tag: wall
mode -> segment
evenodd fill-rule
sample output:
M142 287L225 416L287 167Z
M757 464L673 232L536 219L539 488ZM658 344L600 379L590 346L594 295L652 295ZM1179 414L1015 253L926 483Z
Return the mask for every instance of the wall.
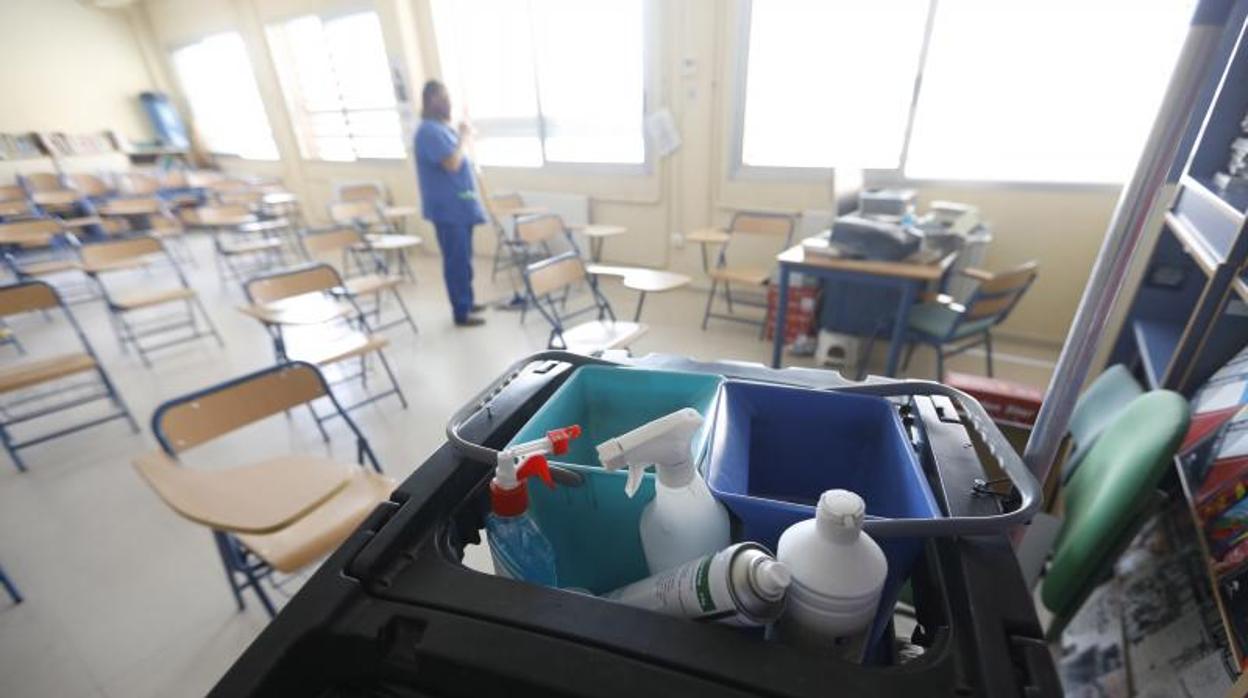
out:
M682 133L682 148L644 175L611 176L572 171L486 168L483 174L492 192L527 190L583 193L592 197L591 219L628 226L629 236L608 241L605 254L611 261L673 268L695 276L695 284L704 284L698 248L674 243L673 234L726 222L734 209L759 208L796 211L831 207L833 181L742 180L729 177L735 27L740 4L721 0L650 1L656 30L647 48L657 72L649 102L671 108ZM404 67L412 94L426 77L440 72L428 0L145 0L147 40L166 61L169 50L213 31L238 29L248 46L283 160L279 163L224 162L227 169L280 176L304 198L309 219L322 219L336 181L375 180L384 181L399 202L415 203L417 195L409 162L322 163L302 161L265 45L263 25L277 19L328 8L371 7L381 14L389 57ZM1051 344L1062 342L1116 199L1116 189L1063 187L950 184L920 188L922 201L948 199L978 204L996 233L985 266L1001 270L1031 258L1041 261L1040 279L1004 329L1009 334ZM481 253L492 250L493 235L482 229L477 237Z
M9 60L0 74L0 95L4 95L0 113L0 131L53 130L88 132L111 128L134 140L148 140L153 137L137 98L139 92L153 88L154 84L137 45L128 16L124 11L95 9L73 0L5 0L0 3L0 44Z

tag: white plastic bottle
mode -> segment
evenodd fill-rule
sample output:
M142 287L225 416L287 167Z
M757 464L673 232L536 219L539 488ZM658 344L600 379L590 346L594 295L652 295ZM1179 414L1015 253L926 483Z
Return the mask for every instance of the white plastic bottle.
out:
M814 518L790 526L780 537L776 558L788 566L792 577L786 610L774 627L774 636L783 642L827 649L844 658L859 661L865 646L866 635L876 613L888 568L887 561L878 544L862 530L866 504L858 494L847 490L828 490L820 497Z
M631 498L640 485L645 468L652 465L657 469L656 498L644 508L640 520L640 535L648 569L652 575L673 568L695 558L715 553L730 545L729 517L726 510L713 496L695 468L690 456L691 440L704 420L696 410L684 408L598 445L599 459L608 470L628 467L626 492Z

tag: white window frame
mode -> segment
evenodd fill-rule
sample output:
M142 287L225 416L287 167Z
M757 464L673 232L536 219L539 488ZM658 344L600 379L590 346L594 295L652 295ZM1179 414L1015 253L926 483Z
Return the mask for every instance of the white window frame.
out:
M313 138L310 125L305 124L314 113L339 113L345 117L351 111L385 111L389 109L363 110L352 110L342 109L330 111L312 112L306 109L299 94L299 85L289 86L282 80L283 70L277 63L277 57L269 29L283 30L287 23L305 17L314 16L324 24L336 19L367 12L377 15L379 23L383 21L380 13L372 6L365 4L357 4L326 12L310 11L282 17L266 22L263 29L267 47L285 104L291 127L295 135L301 160L306 162L350 165L354 163L393 163L406 161L410 154L411 146L402 102L395 97L394 110L400 121L400 143L404 154L391 157L361 156L352 149L355 160L327 159L308 154L313 150L309 142ZM387 49L387 70L394 71ZM384 47L384 23L381 30ZM387 79L394 80L391 73ZM296 82L298 76L292 75Z
M282 158L281 147L273 127L273 120L259 85L254 61L246 39L238 28L224 28L217 31L212 31L178 43L166 46L165 53L166 65L179 89L179 100L186 108L191 118L192 128L194 117L193 108L188 97L189 93L178 69L174 56L177 52L201 43L211 37L222 34L238 34L242 40L244 51L251 69L251 77L258 91L262 108L265 114L266 124L275 149L275 155L271 158L250 157L235 153L215 151L209 148L207 153L217 158L233 158L250 162L280 162Z
M1117 191L1125 183L1015 180L986 180L906 177L905 171L932 33L940 0L929 0L921 48L898 166L894 168L851 168L862 173L862 186L866 188L897 185L988 188L994 189L1060 191ZM825 181L834 176L836 167L819 168L747 165L743 160L743 151L750 29L753 0L737 0L737 22L733 55L731 90L732 98L732 122L729 132L728 179L734 181L785 181L808 182Z
M655 174L657 164L653 150L644 130L644 119L654 110L655 96L661 94L660 69L660 45L659 0L642 0L642 59L643 63L642 86L642 112L640 116L643 146L643 160L639 163L552 162L546 158L545 121L541 115L540 95L538 99L537 136L543 164L532 166L481 164L484 168L556 175L647 176ZM516 129L516 135L529 135L531 130L521 130L520 119L482 119L474 117L472 121L477 130L483 132L488 128L492 135L508 135L508 129ZM438 79L445 81L445 72L442 65L442 54L437 45L438 35L435 23L433 56L436 62Z

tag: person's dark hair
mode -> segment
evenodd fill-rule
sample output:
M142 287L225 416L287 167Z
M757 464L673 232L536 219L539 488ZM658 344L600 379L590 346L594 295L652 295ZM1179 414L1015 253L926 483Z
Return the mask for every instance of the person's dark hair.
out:
M423 86L421 95L422 103L421 117L425 119L441 119L446 116L435 110L432 104L432 100L439 95L445 93L445 86L439 81L435 79L430 79Z

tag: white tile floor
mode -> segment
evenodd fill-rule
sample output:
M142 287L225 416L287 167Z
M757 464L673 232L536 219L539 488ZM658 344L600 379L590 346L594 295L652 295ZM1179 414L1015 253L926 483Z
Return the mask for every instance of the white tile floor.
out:
M214 278L207 241L198 239L194 248L201 267L191 275L227 343L221 350L209 339L158 352L151 369L120 353L99 301L73 308L144 430L135 436L120 420L24 451L30 472L23 474L0 462L0 561L27 598L14 607L0 594L0 696L123 697L203 695L268 620L256 603L237 613L208 531L176 516L147 488L129 464L129 457L155 447L146 424L162 400L269 365L273 353L259 324L233 310L243 299L235 284L223 289ZM388 352L411 406L403 411L392 397L354 413L388 474L401 480L441 442L445 418L515 357L543 348L548 330L536 315L522 326L514 313L490 311L485 328L459 329L452 327L435 250L413 259L420 283L405 286L404 295L421 328L418 337L402 326L387 332L393 343ZM758 340L754 327L717 321L705 333L698 327L705 296L689 290L648 298L645 317L652 331L634 346L634 353L667 352L699 357L767 361L770 345ZM289 422L278 417L205 449L191 460L226 464L294 448L320 453L325 448L305 414ZM1044 387L1053 352L999 342L1002 375ZM33 354L65 350L71 340L36 315L12 324ZM621 316L631 316L636 297L611 280L603 284ZM493 286L485 273L476 286L483 299L506 295L505 279ZM982 358L972 354L952 360L952 370L981 370ZM344 459L351 456L343 425L329 424ZM921 350L910 373L920 376L931 370L931 357ZM3 361L12 361L12 348L0 348ZM479 260L478 270L488 270L488 260Z

